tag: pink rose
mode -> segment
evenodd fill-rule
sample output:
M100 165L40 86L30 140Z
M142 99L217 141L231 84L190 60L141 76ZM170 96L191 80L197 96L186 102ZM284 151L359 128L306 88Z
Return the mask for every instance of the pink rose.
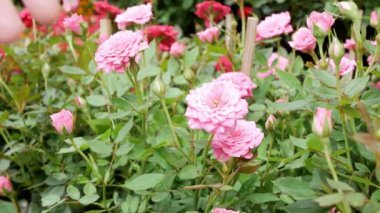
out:
M180 42L176 42L172 44L170 48L170 54L175 57L179 57L182 56L186 49L186 48L185 44L184 44Z
M5 43L10 43L15 41L19 39L25 28L25 27L22 22L16 9L11 0L4 0L0 1L0 44Z
M208 28L203 31L198 32L197 35L202 42L209 42L209 43L213 42L213 41L218 39L219 35L219 29L216 27L212 27Z
M233 130L236 126L237 121L243 118L248 112L248 104L246 100L242 99L240 93L230 81L215 81L213 82L204 84L199 88L190 91L186 98L187 108L185 115L187 118L190 129L203 129L208 132L213 133L224 133Z
M354 71L356 67L356 61L352 59L348 58L350 57L346 55L341 59L339 69L340 67L339 73L341 76L345 75ZM335 64L333 60L329 60L329 63L331 67L334 71L335 73L335 68L336 68Z
M257 75L258 78L265 78L271 75L276 72L276 70L286 71L285 70L289 63L289 60L286 58L277 54L278 53L272 53L268 59L268 64L269 70L266 72L258 72Z
M240 157L250 159L253 157L251 150L259 146L264 138L264 134L262 133L261 129L257 128L255 122L251 121L239 120L237 124L235 129L231 131L222 133L216 133L211 144L214 154L219 162L223 162L228 161L232 157Z
M332 129L332 120L331 118L332 110L327 109L318 107L314 116L313 121L313 126L312 124L313 131L315 134L321 137L325 137L329 135L331 133Z
M252 90L258 87L255 85L251 80L249 76L242 72L230 72L228 73L224 73L214 80L216 82L231 82L236 89L240 92L240 97L242 98L253 97Z
M229 72L233 71L233 64L230 59L226 56L222 56L220 57L219 57L214 67L215 70L218 71L225 72Z
M95 54L95 62L98 64L97 69L103 71L107 73L114 72L120 73L124 73L126 68L130 65L131 60L137 60L140 52L148 47L148 44L143 33L140 31L132 31L127 30L123 31L120 31L116 33L109 38L101 44Z
M127 8L128 9L124 12L116 16L115 22L117 23L118 27L120 30L124 29L129 26L134 24L141 25L142 25L148 22L152 19L153 15L152 9L152 5L150 3L148 4L144 4L131 7Z
M12 191L12 185L9 177L7 176L0 176L0 196Z
M310 30L313 30L313 26L315 25L319 27L324 33L327 33L331 28L335 21L333 17L329 13L323 12L321 13L313 11L307 19L307 25Z
M270 38L284 34L287 34L293 31L293 29L291 25L291 18L289 12L281 12L283 13L272 14L271 16L265 17L265 19L258 24L257 29L256 40L259 40L258 41Z
M378 88L376 89L380 90L380 82L379 80L376 84L375 82L375 88Z
M312 33L310 29L303 27L301 28L293 34L292 39L293 40L289 42L289 45L293 48L302 52L307 53L314 50L316 46L316 40Z
M346 39L344 46L344 48L346 48L348 50L355 50L356 46L356 43L354 39Z
M370 25L374 27L378 26L379 24L379 19L377 11L372 11L370 17Z
M64 28L70 30L78 34L80 34L81 30L81 23L83 22L83 18L82 15L77 15L76 13L69 17L66 17L63 22L63 26L66 27Z
M214 208L212 211L212 213L239 213L239 211L228 210L223 208Z
M59 19L61 10L60 4L59 0L48 0L50 1L42 0L23 0L25 6L30 12L34 19L39 23L45 25L49 25L53 24Z
M63 7L64 11L68 13L69 12L74 11L78 8L79 4L79 0L63 0Z
M65 127L66 132L70 134L73 130L74 120L73 114L69 111L64 109L63 108L60 112L50 115L50 119L51 117L53 127L55 128L58 133L62 134L64 133L63 130Z

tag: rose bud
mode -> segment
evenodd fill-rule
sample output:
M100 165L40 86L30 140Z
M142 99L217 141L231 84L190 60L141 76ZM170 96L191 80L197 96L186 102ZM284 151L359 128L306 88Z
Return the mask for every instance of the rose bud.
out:
M334 37L329 47L329 53L330 57L334 60L335 64L339 64L341 60L345 53L344 47L342 43L335 37Z
M0 196L4 195L12 191L12 185L9 177L7 176L0 176Z
M315 134L321 137L325 137L329 136L332 131L332 120L331 118L332 110L327 109L318 107L314 116L312 128L314 133Z
M151 85L152 91L156 96L160 98L164 98L165 96L166 91L164 81L163 83L162 76L160 75L156 77L154 81L153 81Z
M64 128L66 132L70 134L73 130L74 120L73 114L69 111L64 109L63 108L60 112L50 115L53 127L56 129L59 134L63 134L63 132Z

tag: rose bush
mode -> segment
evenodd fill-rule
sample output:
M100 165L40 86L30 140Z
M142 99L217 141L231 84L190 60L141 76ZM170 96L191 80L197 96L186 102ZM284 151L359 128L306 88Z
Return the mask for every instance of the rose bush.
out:
M380 207L380 116L380 80L380 29L377 11L361 13L353 2L329 3L325 11L314 11L298 25L292 25L293 14L285 10L260 17L256 37L246 37L246 15L252 15L252 10L246 10L243 0L238 2L241 17L234 17L230 6L214 1L203 1L194 8L195 14L202 21L197 33L185 39L178 27L159 23L159 12L153 10L155 2L120 8L106 1L96 1L85 6L74 0L64 0L60 10L56 0L51 11L40 0L25 1L27 8L19 8L19 16L10 1L5 0L0 6L6 15L0 14L0 30L9 29L10 34L0 36L0 127L1 152L0 159L0 209L9 212L342 212L376 212ZM241 72L245 44L256 44L255 57L249 73ZM342 22L350 26L351 31L347 34L337 32L336 25ZM241 30L237 28L236 19L244 19ZM9 26L12 21L25 25ZM367 35L367 28L377 33Z

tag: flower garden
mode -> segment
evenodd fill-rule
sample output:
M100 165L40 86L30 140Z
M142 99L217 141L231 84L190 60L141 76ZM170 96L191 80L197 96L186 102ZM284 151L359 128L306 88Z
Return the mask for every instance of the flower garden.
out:
M0 212L9 213L60 212L64 213L85 212L93 213L108 212L174 212L249 213L253 212L320 213L380 212L380 74L380 8L362 8L352 1L326 2L323 10L313 11L294 24L294 14L286 10L274 11L264 16L255 14L256 8L249 7L243 0L221 2L215 1L195 1L192 15L196 23L195 32L187 33L177 25L166 24L161 21L157 7L158 1L144 1L124 8L107 1L51 0L23 0L21 5L8 0L0 1Z

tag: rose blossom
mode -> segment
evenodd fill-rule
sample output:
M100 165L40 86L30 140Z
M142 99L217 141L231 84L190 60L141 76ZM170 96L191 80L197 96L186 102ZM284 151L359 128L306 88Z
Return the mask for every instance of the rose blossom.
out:
M223 162L228 161L232 157L240 157L250 159L253 157L251 150L259 146L264 138L264 134L262 133L261 129L257 128L255 122L251 121L239 120L237 123L236 127L233 131L215 134L211 144L215 156L218 161Z
M331 133L332 129L332 120L331 118L332 110L327 109L318 107L316 110L316 112L313 119L313 126L312 124L313 131L315 134L321 137L325 137L329 135Z
M79 4L79 0L63 0L63 7L64 11L68 13L69 12L74 11L78 8Z
M154 39L158 39L156 40L159 41L159 49L162 51L170 51L171 46L176 40L178 33L173 26L165 25L153 25L146 27L145 32L147 36L149 42L150 42Z
M312 33L310 29L303 27L301 28L293 34L292 39L293 40L289 42L289 45L293 48L302 52L307 53L313 50L316 46L316 40Z
M291 25L291 18L289 12L283 12L281 13L273 14L270 16L265 17L265 19L258 24L257 29L257 33L256 38L258 41L270 38L284 34L287 34L293 31L293 29Z
M307 19L307 25L310 30L313 30L313 26L315 25L319 27L324 33L327 33L331 28L335 21L333 17L333 16L328 13L324 12L321 13L313 11Z
M249 76L242 72L230 72L228 73L224 73L221 75L216 79L214 81L218 82L223 81L221 82L226 81L231 82L236 89L240 92L240 97L242 98L251 97L253 96L252 91L252 89L255 89L257 87L251 80Z
M144 24L150 21L153 16L152 9L152 5L150 4L141 4L143 5L139 5L127 8L128 9L124 12L116 16L115 22L117 23L119 29L121 30L133 24L143 25Z
M214 208L212 211L212 213L239 213L239 211L235 211L222 208Z
M352 59L348 58L350 57L346 55L341 59L339 68L340 68L339 72L340 76L341 76L345 75L354 71L356 66L356 61ZM329 63L334 72L335 72L336 67L334 62L333 60L329 60Z
M229 58L226 56L222 56L218 58L217 62L214 67L214 68L216 71L229 72L233 71L233 65Z
M33 19L30 13L27 8L23 8L21 12L20 11L19 15L22 21L25 26L25 27L30 28L32 28L33 24Z
M73 129L74 120L73 115L70 111L63 109L60 112L52 114L50 116L52 123L52 124L58 133L63 134L63 128L65 128L67 133L72 133Z
M198 32L197 35L202 42L209 42L209 43L213 42L213 41L218 39L219 35L219 29L216 27L212 27L208 28L203 31Z
M186 47L184 43L178 42L176 42L172 44L170 48L170 54L175 57L179 57L183 55L183 54L186 49Z
M190 91L186 98L187 108L185 115L187 118L189 127L192 129L203 129L208 132L213 133L223 133L234 129L238 120L243 118L248 112L248 102L240 97L240 93L230 81L222 81L214 82L216 81L204 84L198 88Z
M81 25L79 25L83 22L83 18L82 15L73 14L72 16L68 17L65 18L63 22L63 26L67 29L72 31L78 34L80 34L81 30Z
M377 11L372 11L370 17L370 25L374 27L377 27L375 26L379 25L379 19Z
M128 67L131 59L136 59L140 51L144 50L148 47L148 43L146 41L142 32L137 30L136 32L125 30L127 31L120 31L114 34L100 45L95 55L95 60L98 66L97 69L102 70L107 73L114 71L118 73L123 73L126 67Z
M7 176L0 176L0 195L4 195L6 191L7 192L11 192L12 190L12 185L9 177Z
M345 43L344 44L344 48L346 48L348 50L355 50L356 46L356 43L354 39L346 39Z
M277 69L282 71L286 71L285 70L289 63L289 60L286 58L277 54L278 53L272 53L268 59L268 64L269 70L266 72L258 72L257 75L258 78L265 78L271 75L276 72Z
M98 2L94 2L93 4L95 11L101 18L106 17L108 13L114 16L118 14L122 13L122 10L119 8L115 6L108 3L108 1L96 1Z
M213 23L217 23L223 19L231 10L229 7L224 5L219 2L213 1L204 1L197 4L196 7L195 15L196 15L204 21L206 26L208 27L210 26L210 22L211 16L213 19Z

